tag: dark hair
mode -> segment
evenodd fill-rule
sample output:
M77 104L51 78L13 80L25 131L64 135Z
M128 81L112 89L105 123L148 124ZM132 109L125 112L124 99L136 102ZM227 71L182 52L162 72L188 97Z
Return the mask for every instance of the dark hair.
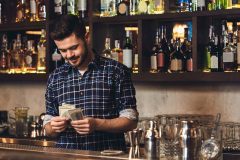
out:
M79 19L77 16L73 15L64 15L60 17L51 22L50 27L50 35L53 40L62 40L66 38L72 34L73 33L79 38L83 40L86 33L86 30L85 25L82 19Z

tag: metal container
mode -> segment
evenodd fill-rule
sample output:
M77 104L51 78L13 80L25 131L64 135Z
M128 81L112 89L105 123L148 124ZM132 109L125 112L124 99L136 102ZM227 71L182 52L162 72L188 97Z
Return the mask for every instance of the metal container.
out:
M145 158L149 160L154 160L159 159L160 154L159 151L160 151L159 146L159 141L160 143L159 138L160 140L159 135L159 133L157 128L157 124L156 121L150 120L149 122L149 126L147 130L146 130L144 142L144 146L145 146L144 150Z
M179 159L184 160L198 160L199 156L198 157L199 153L201 144L201 134L197 124L194 123L194 121L181 121L180 126L179 136L180 152Z

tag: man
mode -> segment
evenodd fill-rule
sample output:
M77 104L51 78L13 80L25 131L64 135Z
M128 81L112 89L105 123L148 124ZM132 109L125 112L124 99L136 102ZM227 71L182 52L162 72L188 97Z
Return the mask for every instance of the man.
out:
M49 77L46 93L46 114L44 122L44 128L47 135L57 137L57 147L74 149L89 150L99 150L112 149L125 150L124 132L134 129L137 125L138 115L136 108L135 90L131 80L131 73L127 67L115 61L95 55L89 47L89 36L83 23L76 16L70 15L65 15L53 23L51 37L54 41L63 58L67 62L54 71ZM83 110L84 119L71 121L66 118L59 116L59 106L65 103L73 105Z

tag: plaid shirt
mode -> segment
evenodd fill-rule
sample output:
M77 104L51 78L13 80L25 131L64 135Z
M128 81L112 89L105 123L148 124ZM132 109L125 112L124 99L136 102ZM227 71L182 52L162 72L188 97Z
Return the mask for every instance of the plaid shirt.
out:
M58 106L63 103L70 104L74 104L76 108L80 108L83 110L83 114L87 117L91 117L103 119L110 119L119 117L122 111L131 110L136 111L136 107L135 90L131 80L131 73L127 67L115 61L98 56L95 56L95 59L88 65L88 69L82 76L77 68L73 68L70 64L66 63L54 71L49 78L45 97L46 99L46 114L52 116L59 116L59 111ZM57 147L74 149L89 150L93 150L116 149L125 150L125 146L124 133L113 133L96 131L87 135L79 135L73 128L69 127L63 132L61 132L57 140Z

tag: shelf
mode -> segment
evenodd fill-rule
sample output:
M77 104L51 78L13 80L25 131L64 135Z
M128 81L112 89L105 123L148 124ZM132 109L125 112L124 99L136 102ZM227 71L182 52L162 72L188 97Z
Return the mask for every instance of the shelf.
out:
M40 21L36 22L29 22L15 23L1 24L0 27L0 31L9 31L24 30L33 30L46 28L46 22L44 21Z
M48 75L46 74L0 74L0 80L1 82L6 81L16 81L14 82L19 81L34 81L38 82L40 81L47 82Z
M209 73L199 72L188 72L184 73L154 73L156 74L148 73L132 74L132 78L134 82L240 82L240 73L236 72L231 72L227 73L223 72L213 72Z
M225 16L234 15L239 16L240 10L240 9L232 9L228 10L224 10L206 11L188 12L173 13L155 14L136 15L132 16L123 16L105 17L94 17L93 19L93 23L118 23L123 22L121 23L128 22L136 22L139 20L155 20L159 19L167 21L172 21L172 20L176 21L176 19L181 18L181 20L191 20L192 17L212 16Z

